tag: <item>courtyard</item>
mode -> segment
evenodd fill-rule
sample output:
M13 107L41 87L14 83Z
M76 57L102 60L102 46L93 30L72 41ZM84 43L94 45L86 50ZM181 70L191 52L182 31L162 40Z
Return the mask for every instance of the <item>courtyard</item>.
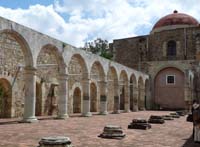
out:
M157 115L161 115L168 114L171 112L161 111L139 111L141 112L136 112L116 114L110 114L105 116L101 115L95 114L91 117L80 117L77 115L73 115L69 118L65 120L58 120L51 117L40 117L39 122L35 123L18 123L18 119L0 119L0 147L36 147L41 137L54 136L69 136L72 142L75 147L107 147L105 146L114 147L178 147L199 147L200 144L193 143L191 138L192 130L192 123L186 122L186 116L172 121L168 121L164 124L152 124L152 129L146 130L137 130L127 129L128 124L130 123L133 118L148 118L151 114ZM97 137L103 131L103 127L108 124L114 124L122 126L125 134L126 132L126 137L120 140L114 139L104 139Z

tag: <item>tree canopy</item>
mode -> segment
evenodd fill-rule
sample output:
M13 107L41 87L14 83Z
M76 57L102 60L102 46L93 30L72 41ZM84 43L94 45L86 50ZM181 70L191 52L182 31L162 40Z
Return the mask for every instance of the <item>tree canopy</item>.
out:
M100 38L99 38L95 39L96 40L90 42L86 42L84 47L81 49L85 49L84 50L92 52L94 54L100 55L100 56L105 58L108 59L112 59L113 55L110 53L109 48L109 44L107 40L104 40Z

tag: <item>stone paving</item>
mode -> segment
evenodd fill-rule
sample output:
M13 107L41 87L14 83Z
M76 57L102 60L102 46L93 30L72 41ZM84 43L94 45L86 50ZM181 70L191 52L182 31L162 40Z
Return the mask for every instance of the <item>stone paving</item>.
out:
M139 112L135 112L116 114L110 114L106 116L94 115L88 118L84 117L73 116L65 120L58 120L51 118L40 118L39 122L30 124L26 123L17 123L17 119L0 119L0 147L37 147L39 141L41 137L54 136L69 136L72 142L75 147L140 147L200 147L200 144L194 143L191 138L192 130L192 123L186 122L186 117L182 117L178 119L172 121L168 121L164 124L152 124L152 129L146 130L137 130L127 129L128 123L129 125L133 118L147 118L151 115L164 115L169 114L169 112L159 111L143 111ZM102 132L105 125L112 124L121 125L123 129L126 134L125 138L120 140L112 139L104 139L97 137Z

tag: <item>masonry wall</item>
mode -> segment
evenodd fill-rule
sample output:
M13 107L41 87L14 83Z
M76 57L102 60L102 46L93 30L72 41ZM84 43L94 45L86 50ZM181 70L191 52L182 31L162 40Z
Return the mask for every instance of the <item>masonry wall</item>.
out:
M12 88L12 96L10 100L12 104L11 117L18 117L23 116L24 106L25 83L23 73L24 60L24 56L20 45L16 40L15 38L8 34L4 33L0 35L0 79L8 80ZM48 112L51 106L51 105L55 105L55 107L52 113L53 114L57 114L57 103L58 99L57 88L52 89L52 84L54 84L58 83L57 78L58 70L58 66L55 59L54 55L47 50L42 50L38 58L38 69L36 74L37 78L36 91L36 115L46 115L51 114ZM54 91L54 96L56 97L52 97L52 91Z
M146 60L145 53L146 55L147 49L146 51L147 43L147 36L140 36L138 37L131 38L116 40L114 40L113 43L112 48L113 46L114 59L115 61L122 64L135 69L138 69L138 63L140 59L140 55L141 56Z
M152 98L151 103L154 103L155 99L154 79L158 71L166 67L176 67L184 71L190 70L194 72L195 77L195 81L198 81L198 75L195 69L198 68L194 63L200 53L200 27L185 28L187 29L179 28L180 29L167 30L158 32L144 36L140 36L131 38L126 38L113 41L112 45L109 46L112 47L111 51L113 51L115 61L132 68L135 68L146 73L150 75L151 83L151 94ZM191 85L187 86L184 91L185 95L184 96L185 101L191 98L199 97L198 91L199 87L198 84L195 84L193 89ZM167 57L167 42L173 39L176 43L176 57ZM187 81L184 82L187 83ZM192 89L192 93L191 90Z
M22 116L22 113L24 105L24 87L23 74L23 70L20 70L18 71L19 66L24 64L24 57L21 48L20 44L16 41L17 40L10 35L4 33L0 35L0 69L1 77L2 77L9 82L12 88L12 99L10 100L12 104L12 112L11 116Z
M147 36L141 36L116 40L114 40L112 45L111 45L114 55L114 60L122 64L132 68L139 68L143 65L138 64L140 63L148 61L157 61L178 60L194 60L196 55L196 38L197 36L200 32L200 27L193 27L193 28L169 30L154 33ZM175 57L167 57L166 54L167 46L167 42L171 40L173 40L176 42L177 56Z

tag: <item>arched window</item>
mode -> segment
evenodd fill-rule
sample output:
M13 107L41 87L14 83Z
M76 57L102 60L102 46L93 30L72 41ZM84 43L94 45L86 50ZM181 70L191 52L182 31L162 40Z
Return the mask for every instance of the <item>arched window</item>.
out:
M172 40L168 42L167 45L167 56L172 57L172 56L176 56L176 42Z

